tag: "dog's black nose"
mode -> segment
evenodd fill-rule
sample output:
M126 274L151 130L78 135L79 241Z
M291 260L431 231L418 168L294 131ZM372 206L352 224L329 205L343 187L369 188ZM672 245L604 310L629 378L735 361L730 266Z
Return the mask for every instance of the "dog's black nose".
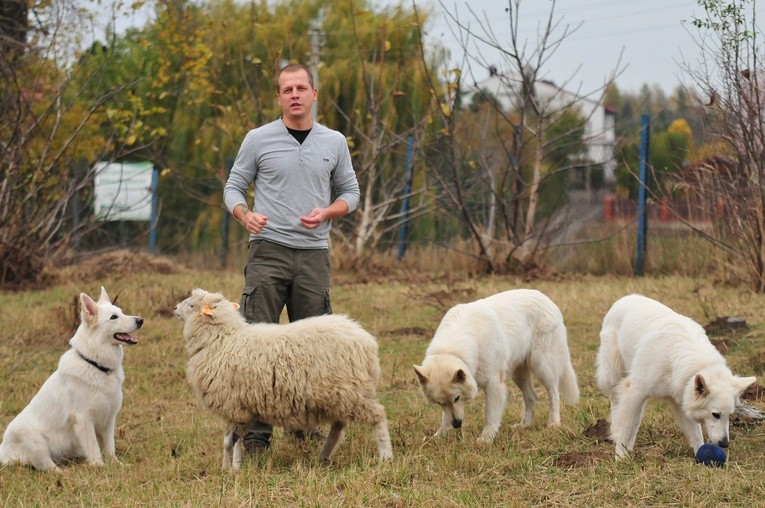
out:
M462 424L462 420L454 419L453 418L452 423L453 428L457 429L461 428Z
M718 446L720 446L722 448L726 448L729 446L729 442L728 438L724 438L719 441Z
M143 324L144 321L143 318L137 317L135 320L138 328L141 328Z

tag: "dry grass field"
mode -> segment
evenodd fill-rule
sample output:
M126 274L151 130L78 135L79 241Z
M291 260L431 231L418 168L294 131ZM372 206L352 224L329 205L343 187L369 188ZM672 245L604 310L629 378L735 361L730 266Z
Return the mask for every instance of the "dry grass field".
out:
M617 464L612 458L612 445L599 439L590 427L608 416L608 400L594 385L594 364L601 318L614 300L632 291L651 296L705 324L720 316L745 317L751 328L716 336L734 372L761 377L765 371L765 297L740 287L726 287L708 280L674 277L650 278L566 277L530 282L509 278L430 277L412 272L363 279L336 273L332 293L334 311L351 315L379 339L383 372L380 394L388 414L395 455L392 462L379 465L368 427L351 425L330 466L318 462L319 443L299 443L277 431L272 449L246 462L237 474L221 471L223 423L197 405L185 379L185 357L180 322L172 314L173 307L195 287L221 292L237 301L243 279L239 270L215 271L125 260L123 264L102 261L69 274L48 290L0 293L0 429L27 404L65 350L78 318L77 297L82 290L95 297L103 284L126 312L145 317L138 344L125 351L124 404L117 420L116 446L120 463L93 468L82 464L67 464L62 474L42 473L18 466L0 468L0 503L9 506L163 506L196 507L219 506L372 506L415 507L487 506L761 506L765 497L765 424L741 423L732 426L728 466L715 469L695 464L687 443L661 402L649 403L632 459ZM546 429L546 394L539 386L540 403L533 428L521 430L512 427L521 415L522 401L518 389L512 385L501 432L493 445L477 445L483 410L483 396L469 404L462 431L438 439L431 437L440 422L440 409L423 403L411 366L420 361L445 308L510 288L534 287L549 295L561 308L568 328L570 349L582 392L579 404L562 408L562 427ZM765 410L761 389L748 401Z

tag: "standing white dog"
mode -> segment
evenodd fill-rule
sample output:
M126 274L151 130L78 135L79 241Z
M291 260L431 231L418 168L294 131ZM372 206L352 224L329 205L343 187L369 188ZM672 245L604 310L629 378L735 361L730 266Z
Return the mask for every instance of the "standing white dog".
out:
M566 330L560 310L547 296L537 290L519 289L507 291L469 303L456 305L448 311L442 320L427 350L422 366L413 366L426 401L441 405L443 411L441 427L437 434L462 425L465 401L476 397L479 388L484 390L486 398L485 424L478 442L493 442L501 423L507 397L506 379L508 374L522 391L525 409L520 425L526 427L532 424L536 401L531 372L541 381L549 396L549 411L548 426L560 425L560 397L573 404L579 397L577 381L568 350Z
M0 464L20 463L41 470L59 470L57 464L66 460L84 458L88 464L103 464L103 456L115 458L114 434L116 417L122 403L122 384L125 376L122 368L123 352L122 344L134 345L138 341L130 334L142 327L143 319L137 316L128 316L112 304L103 286L97 303L84 293L80 293L81 323L70 341L71 349L61 356L57 369L47 380L25 408L7 427L0 445Z
M737 397L755 381L755 377L740 378L732 374L723 357L710 342L703 328L691 319L650 298L633 294L622 298L613 304L604 319L600 334L601 342L597 357L597 382L600 389L609 392L611 404L611 437L614 442L617 459L625 458L633 449L645 406L649 398L663 398L669 402L676 421L695 453L703 443L702 423L711 442L721 447L727 447L729 443L729 417L734 411Z

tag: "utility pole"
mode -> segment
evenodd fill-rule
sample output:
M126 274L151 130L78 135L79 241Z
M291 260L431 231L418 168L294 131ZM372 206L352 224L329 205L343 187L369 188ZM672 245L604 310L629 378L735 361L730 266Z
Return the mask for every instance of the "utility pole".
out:
M320 38L320 29L319 31L321 15L318 18L313 20L311 24L310 35L311 46L310 63L310 67L313 77L314 87L317 91L319 88L319 74L318 70L320 59L319 60ZM312 115L315 120L318 114L318 100L312 104Z
M641 117L641 138L640 157L639 176L638 203L637 216L638 214L637 243L637 250L635 272L635 276L642 277L644 274L644 266L647 238L647 193L649 184L648 179L649 152L650 132L650 115L644 113Z

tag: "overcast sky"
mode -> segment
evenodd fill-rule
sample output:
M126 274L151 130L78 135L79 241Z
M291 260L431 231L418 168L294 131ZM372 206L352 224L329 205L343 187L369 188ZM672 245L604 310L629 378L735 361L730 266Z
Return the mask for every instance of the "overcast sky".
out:
M626 92L637 92L642 84L657 85L670 94L679 84L692 84L683 71L682 62L695 66L701 54L692 36L699 36L690 21L695 17L701 17L703 11L696 0L556 0L554 19L561 21L555 34L562 35L564 26L580 27L564 41L543 68L544 77L570 89L589 92L601 87L618 65L623 70L616 78L617 87ZM457 14L462 23L469 23L472 29L479 30L477 16L492 29L498 41L509 41L510 29L508 11L509 0L414 0L418 6L432 8L434 13L427 38L439 41L456 56L462 55L463 51L448 27L454 23L443 14L443 7ZM539 25L547 20L552 0L522 0L518 16L520 37L533 45L540 30ZM118 21L118 29L141 23L149 9L149 3L128 19L124 17ZM470 51L477 51L488 61L496 60L497 67L502 67L498 52L493 52L485 45L470 45ZM403 5L410 8L413 0L370 0L377 5ZM474 77L482 80L485 70L475 70ZM761 5L757 8L761 17L765 16L765 7Z
M681 63L695 64L699 58L699 49L692 36L698 34L690 21L704 13L695 0L557 0L554 19L562 21L556 34L562 35L565 24L573 29L581 23L580 27L566 39L544 68L546 78L560 84L575 76L569 87L590 90L600 87L617 67L621 52L621 66L625 69L615 80L621 91L637 92L642 84L657 84L669 94L681 83L689 84L688 77L684 75ZM477 29L477 18L471 13L465 0L417 0L418 4L434 6L437 14L428 36L438 40L458 54L464 53L448 28L452 22L442 14L442 5L452 13L456 12L463 23L470 22L472 29ZM510 29L507 0L469 0L470 9L483 21L488 19L497 39L509 41ZM523 0L518 15L520 37L534 43L539 32L538 25L547 21L552 1L548 0ZM481 53L489 61L494 53L485 45Z

